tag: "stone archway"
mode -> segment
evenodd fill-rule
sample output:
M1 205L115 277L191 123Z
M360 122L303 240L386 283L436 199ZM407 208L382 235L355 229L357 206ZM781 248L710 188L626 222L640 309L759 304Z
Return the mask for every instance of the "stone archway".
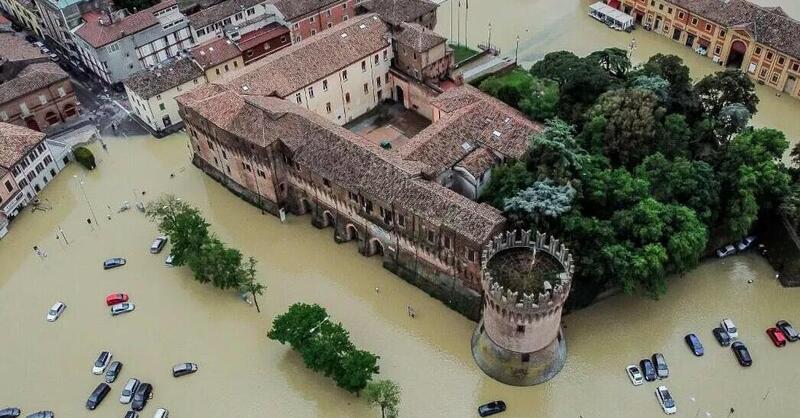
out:
M360 240L360 238L358 230L355 226L351 224L347 224L345 228L345 237L347 241L354 240Z
M306 199L301 197L300 202L300 214L302 215L307 214L311 212L313 207L310 202Z
M369 240L367 248L367 256L379 255L384 256L384 249L383 245L380 240L376 238L373 238Z
M403 89L399 86L396 86L396 99L397 103L403 104L405 107L404 97L404 93Z
M71 117L77 114L77 110L75 105L71 103L69 103L64 106L64 110L63 111L65 116L67 117Z
M335 227L336 224L334 215L330 212L330 211L326 210L323 213L323 226L326 227Z
M731 45L726 64L727 67L741 68L747 49L747 45L744 41L736 39Z
M45 119L48 124L49 125L53 125L58 123L61 121L59 115L54 112L51 111L46 113L45 118Z

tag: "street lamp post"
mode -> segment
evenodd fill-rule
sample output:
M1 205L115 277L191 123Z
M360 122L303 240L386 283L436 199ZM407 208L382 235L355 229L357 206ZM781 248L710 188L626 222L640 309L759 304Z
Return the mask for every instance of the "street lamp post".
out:
M519 36L518 34L516 37L515 56L515 61L514 59L515 66L518 62L518 57L519 39L520 41Z
M491 22L489 22L488 27L488 40L487 49L490 50L491 50L491 41L492 27Z
M91 214L96 224L99 226L99 223L93 210L93 208L90 202L83 186L83 180L79 179L77 175L73 175L73 178L78 179L78 183Z

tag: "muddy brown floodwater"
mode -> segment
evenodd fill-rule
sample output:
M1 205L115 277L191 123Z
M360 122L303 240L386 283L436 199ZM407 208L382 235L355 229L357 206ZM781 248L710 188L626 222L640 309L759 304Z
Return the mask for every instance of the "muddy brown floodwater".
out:
M666 37L639 29L629 34L612 30L587 15L588 6L596 0L473 0L469 5L469 12L467 20L465 4L462 0L460 26L458 19L458 0L444 0L439 9L437 31L454 42L458 40L473 47L488 42L490 24L492 25L491 44L501 49L501 55L515 57L516 37L520 38L518 54L520 64L526 68L549 52L564 50L572 51L581 56L586 55L596 50L611 47L628 49L632 39L636 39L636 47L632 56L633 63L639 63L658 53L679 55L690 68L694 79L698 80L708 74L723 69L719 65ZM776 97L777 90L757 85L757 93L760 99L759 109L753 120L754 125L760 127L772 127L784 131L792 144L800 143L800 100L788 96ZM781 6L792 17L800 20L800 0L759 0L755 2L767 6ZM451 1L453 6L451 27Z
M653 392L657 384L631 387L623 367L657 351L664 353L672 369L667 384L678 402L679 416L694 417L697 410L721 418L734 406L737 417L796 417L788 408L800 383L800 343L776 350L763 330L780 318L800 323L797 301L800 289L781 289L765 260L750 254L705 263L686 276L672 279L668 293L660 302L627 296L613 297L564 318L569 355L565 369L547 384L525 388L508 387L485 376L472 361L469 343L474 324L382 268L378 259L359 256L354 244L334 244L331 229L316 230L308 217L289 217L285 224L238 199L190 164L186 137L180 133L159 141L148 137L123 139L107 138L109 153L92 146L100 164L92 173L70 164L40 196L51 210L23 213L0 244L0 328L4 340L0 348L0 407L19 406L26 412L51 408L61 417L123 417L125 409L117 401L124 382L131 376L154 384L155 396L142 416L149 417L157 407L167 407L174 417L377 417L363 400L336 388L331 380L306 369L296 354L264 336L274 316L296 301L320 303L351 332L355 344L380 355L381 377L393 379L402 387L401 417L473 417L478 404L499 398L508 402L506 417L661 417ZM258 278L268 286L260 314L233 295L195 282L187 269L164 266L165 252L154 256L147 251L157 229L136 210L115 213L123 201L131 201L144 190L148 199L164 192L174 193L201 208L217 235L260 261ZM110 350L125 366L106 401L95 412L85 412L84 401L101 379L91 374L92 363L101 350ZM733 317L755 360L753 368L739 367L730 351L715 345L710 330L723 315ZM113 319L103 301L106 294L128 292L137 310ZM690 331L700 334L708 350L703 358L692 357L681 338ZM179 379L171 378L171 365L187 361L199 363L199 373ZM69 305L56 323L45 322L46 309L58 299ZM103 272L100 262L111 256L127 257L128 266ZM85 175L83 187L100 224L90 227L85 220L91 216L78 182ZM416 308L416 320L406 316L406 304ZM48 256L41 260L32 249L37 244ZM70 244L56 237L61 226Z

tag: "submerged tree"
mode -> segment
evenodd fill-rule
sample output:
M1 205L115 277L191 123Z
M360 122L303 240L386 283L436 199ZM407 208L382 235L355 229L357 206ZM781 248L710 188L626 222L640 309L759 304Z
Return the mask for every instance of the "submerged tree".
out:
M400 400L400 388L396 383L390 380L381 380L368 383L364 391L365 396L369 404L381 407L382 418L396 418L398 415L398 407Z
M243 283L242 290L252 295L254 303L259 313L260 313L260 308L257 297L263 295L266 286L256 280L255 276L256 272L255 266L257 262L253 257L249 257L244 264L240 273Z

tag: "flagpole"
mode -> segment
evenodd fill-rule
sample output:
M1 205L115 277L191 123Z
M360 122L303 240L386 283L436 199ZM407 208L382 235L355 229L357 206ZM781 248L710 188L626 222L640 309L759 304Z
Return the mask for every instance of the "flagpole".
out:
M460 39L460 12L461 4L460 0L458 1L457 20L457 45L461 46Z

